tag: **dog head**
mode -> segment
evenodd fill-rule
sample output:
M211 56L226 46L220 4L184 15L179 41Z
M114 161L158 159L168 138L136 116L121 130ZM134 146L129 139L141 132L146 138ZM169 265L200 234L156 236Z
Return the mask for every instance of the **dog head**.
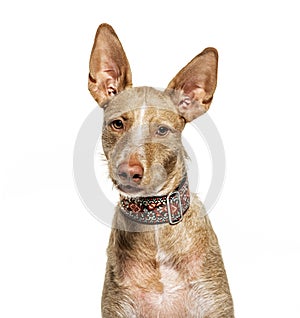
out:
M212 101L217 81L217 74L218 52L213 48L208 48L198 55L179 72L171 81L165 90L161 91L150 87L142 87L132 88L132 79L130 66L122 46L112 27L106 24L101 24L97 31L90 59L90 70L88 87L93 97L104 110L104 121L102 138L103 149L108 161L110 175L114 183L123 194L135 196L163 195L175 189L185 174L185 161L186 155L181 142L181 133L186 123L191 121L207 111Z

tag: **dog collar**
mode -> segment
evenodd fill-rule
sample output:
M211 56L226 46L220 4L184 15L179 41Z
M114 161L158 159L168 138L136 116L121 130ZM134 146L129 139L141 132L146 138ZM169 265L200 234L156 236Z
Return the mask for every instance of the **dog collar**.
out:
M182 221L183 216L188 209L190 204L190 196L187 176L185 175L179 186L174 191L167 195L161 196L131 198L129 198L121 195L120 206L122 212L125 216L134 221L139 223L152 225L168 223L174 225Z

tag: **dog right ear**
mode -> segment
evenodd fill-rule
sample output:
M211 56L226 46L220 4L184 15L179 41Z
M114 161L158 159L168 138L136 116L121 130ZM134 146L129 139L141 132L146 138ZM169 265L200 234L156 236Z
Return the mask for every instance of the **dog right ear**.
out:
M101 107L108 98L110 98L117 94L121 91L132 86L132 77L129 63L121 43L112 27L107 24L101 24L98 29L95 38L90 58L89 69L90 70L88 82L88 88L91 94Z

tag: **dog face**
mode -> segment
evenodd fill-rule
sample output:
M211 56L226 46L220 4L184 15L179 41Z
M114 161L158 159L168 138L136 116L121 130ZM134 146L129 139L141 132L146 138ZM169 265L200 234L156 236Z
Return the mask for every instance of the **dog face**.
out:
M185 172L185 154L181 140L181 133L186 123L206 112L211 103L216 85L218 52L212 48L208 48L196 57L174 77L164 92L148 87L132 88L130 67L120 41L112 28L108 24L103 24L98 28L90 60L89 89L95 99L104 110L104 122L102 139L103 149L108 160L110 176L118 189L125 194L132 196L138 196L163 195L177 187Z
M171 180L175 178L180 180L180 176L184 175L184 151L181 142L181 133L184 127L185 121L178 113L170 97L166 93L147 87L142 87L138 88L132 88L124 91L111 100L107 106L104 116L104 127L102 136L103 142L103 148L108 161L110 175L113 181L119 190L132 196L148 196L162 192L168 192Z

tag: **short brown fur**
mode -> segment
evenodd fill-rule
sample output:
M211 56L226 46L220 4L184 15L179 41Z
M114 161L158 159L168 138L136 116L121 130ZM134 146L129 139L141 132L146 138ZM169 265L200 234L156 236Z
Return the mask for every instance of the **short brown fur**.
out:
M216 87L218 53L211 47L203 51L176 75L164 92L147 87L132 88L130 67L121 44L111 26L102 23L97 32L90 60L89 90L100 106L104 108L103 148L108 161L110 177L123 194L135 197L154 195L166 195L176 188L186 173L185 160L187 156L181 142L181 133L186 123L201 115L208 110ZM116 207L114 222L107 251L108 260L102 299L102 318L120 317L127 318L192 318L234 318L232 300L217 238L202 204L196 195L191 195L191 204L181 222L177 224L147 225L134 222L121 213L120 206ZM135 169L135 174L129 179L124 177L123 169Z

